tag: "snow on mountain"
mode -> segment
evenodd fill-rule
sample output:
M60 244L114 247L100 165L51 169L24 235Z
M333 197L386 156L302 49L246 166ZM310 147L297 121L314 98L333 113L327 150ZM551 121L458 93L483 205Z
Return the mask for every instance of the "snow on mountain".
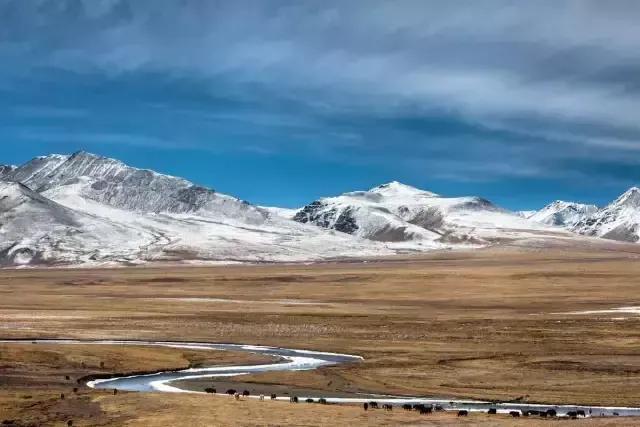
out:
M259 206L259 208L268 212L272 215L278 216L283 218L292 219L299 210L300 209L294 208L285 208L266 206Z
M127 254L152 239L145 231L132 230L109 221L71 210L31 190L20 183L0 181L0 265L14 265L60 263L80 263L98 260L101 253L110 253L110 259L122 262L127 261Z
M394 242L399 246L414 245L436 247L444 247L454 245L483 245L501 239L518 238L531 232L536 233L548 230L544 225L534 223L496 206L487 200L477 197L442 197L434 193L417 189L394 181L365 191L350 192L339 196L320 199L304 207L296 213L294 220L304 223L310 223L375 241Z
M535 214L538 212L535 210L525 210L523 211L516 211L515 213L519 216L526 219L530 218Z
M118 161L84 153L69 156L56 155L37 158L20 167L11 169L0 183L0 265L120 264L156 261L231 262L308 261L357 256L389 255L395 253L383 245L292 221L231 197L192 184L185 180L129 167ZM22 183L28 183L39 191L33 191Z
M13 172L16 168L16 166L8 165L0 165L0 181L2 178L3 180L5 176Z
M598 206L557 200L531 215L528 219L552 226L559 226L571 228L584 219L592 215L598 210Z
M572 227L572 230L582 234L627 242L638 242L640 239L640 189L636 187L632 187L613 202L604 208L581 220Z
M186 180L150 171L130 167L117 160L98 156L84 152L79 152L70 156L62 155L53 155L37 158L6 174L3 179L21 182L36 192L53 195L62 195L67 187L72 187L72 193L103 204L126 210L145 212L189 213L221 217L242 218L257 225L265 220L267 213L247 203L237 199L194 184Z

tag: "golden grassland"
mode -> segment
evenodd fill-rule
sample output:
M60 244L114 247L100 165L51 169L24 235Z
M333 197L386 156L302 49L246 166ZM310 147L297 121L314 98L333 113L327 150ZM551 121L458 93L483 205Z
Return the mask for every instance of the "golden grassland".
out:
M193 340L271 345L357 354L366 358L362 363L303 372L244 375L242 381L279 384L338 392L378 392L411 395L463 397L537 402L640 406L640 316L629 314L569 314L573 312L640 305L640 248L621 246L622 250L492 249L473 252L447 252L373 262L214 267L175 267L110 269L8 270L0 272L0 335L6 338L95 338ZM239 402L208 396L174 396L128 393L115 396L85 390L75 398L87 400L103 422L171 425L171 417L194 416L187 425L374 425L463 422L450 414L432 416L429 420L410 412L364 414L361 408L249 401ZM158 348L104 349L101 355L94 345L53 350L66 356L37 361L22 359L11 344L0 348L2 371L12 372L0 394L4 412L39 396L47 385L17 371L45 362L62 372L82 373L77 360L91 360L92 370L103 360L107 371L185 367L190 363L210 362L224 355ZM464 421L474 424L512 423L516 421L474 414ZM26 417L30 410L22 408L11 413ZM613 420L590 420L599 425ZM20 399L27 391L34 398ZM531 426L534 420L520 420Z

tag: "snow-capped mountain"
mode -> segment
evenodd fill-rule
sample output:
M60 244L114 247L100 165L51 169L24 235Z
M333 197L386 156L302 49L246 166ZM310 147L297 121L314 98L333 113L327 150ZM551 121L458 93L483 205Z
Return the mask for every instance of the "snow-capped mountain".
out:
M256 206L233 197L194 184L184 179L128 166L119 161L82 152L71 155L52 155L36 158L20 166L0 166L0 266L31 265L98 265L135 264L160 261L189 262L268 262L315 261L340 258L379 256L441 248L475 247L506 242L528 245L555 239L576 239L575 234L526 219L478 197L445 197L395 182L373 188L318 200L298 210ZM634 241L638 239L638 189L632 189L590 222L581 222L581 233Z
M392 182L364 191L349 192L339 196L320 199L302 208L295 214L294 219L299 222L314 224L324 228L332 229L375 241L415 244L422 246L440 247L452 244L464 244L481 245L501 239L517 238L524 231L544 232L548 227L524 219L515 214L499 208L487 200L477 197L462 197L448 198L396 182Z
M272 261L305 261L360 256L390 255L394 252L383 245L306 225L278 216L238 199L197 186L185 180L127 166L118 161L81 152L70 156L54 155L37 158L20 167L7 169L0 182L0 265L118 264L157 261L255 262Z
M77 196L120 209L152 213L189 213L210 216L240 217L252 223L262 223L267 216L265 212L245 202L196 185L186 180L128 166L119 161L83 152L79 152L70 156L64 155L53 155L37 158L4 174L2 179L20 182L37 192L57 200L68 195Z
M629 242L638 242L640 239L640 189L636 187L632 187L613 202L604 208L581 220L572 227L572 230L582 234Z
M568 202L557 200L529 216L528 219L552 226L559 226L571 229L578 223L584 219L592 215L598 210L597 206L593 205Z

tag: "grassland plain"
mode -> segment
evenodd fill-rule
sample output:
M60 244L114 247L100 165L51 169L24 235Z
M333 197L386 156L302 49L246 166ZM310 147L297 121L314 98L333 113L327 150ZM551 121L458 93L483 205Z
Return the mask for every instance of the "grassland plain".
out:
M640 305L640 247L616 245L610 250L547 248L540 250L505 248L466 252L444 252L418 257L400 257L372 262L342 262L307 265L284 265L103 269L5 270L0 273L0 334L5 338L94 338L192 340L270 345L358 354L366 358L361 364L323 368L317 371L262 374L242 377L242 381L275 384L337 392L376 392L409 395L448 396L537 402L640 406L640 316L632 313L574 313ZM427 418L404 412L364 414L360 408L250 401L239 402L208 396L121 393L116 396L83 388L60 403L58 394L71 386L59 378L77 378L91 373L170 369L205 363L243 363L245 355L137 347L123 348L87 346L41 346L37 355L27 345L0 346L2 363L0 402L1 418L34 423L45 413L47 422L62 422L74 416L76 425L117 425L125 423L144 425L169 425L178 420L192 420L183 425L348 425L443 424L463 422L448 413ZM474 414L464 421L473 424L512 424L515 420ZM594 419L580 423L603 425L635 424L637 420ZM529 426L545 421L519 420Z

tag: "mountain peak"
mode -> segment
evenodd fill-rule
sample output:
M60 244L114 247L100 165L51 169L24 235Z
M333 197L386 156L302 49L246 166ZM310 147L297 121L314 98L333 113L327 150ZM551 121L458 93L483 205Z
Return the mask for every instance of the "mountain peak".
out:
M401 183L398 181L393 181L380 185L369 190L371 192L386 195L400 195L404 194L409 195L416 195L416 194L432 196L437 196L437 194L427 191L419 189L418 188Z
M617 206L625 207L640 208L640 188L634 186L629 189L624 193L620 197L614 201L612 205Z

